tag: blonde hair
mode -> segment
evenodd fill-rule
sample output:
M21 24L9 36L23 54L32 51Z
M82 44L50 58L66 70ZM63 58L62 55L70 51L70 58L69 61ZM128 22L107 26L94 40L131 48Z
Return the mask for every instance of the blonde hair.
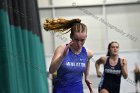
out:
M43 26L46 31L62 32L66 31L67 34L70 30L71 32L72 36L74 32L83 32L87 31L87 29L86 24L85 26L82 22L81 24L81 20L77 18L75 19L68 20L63 18L53 19L49 19L51 18L47 19L46 18L44 25Z

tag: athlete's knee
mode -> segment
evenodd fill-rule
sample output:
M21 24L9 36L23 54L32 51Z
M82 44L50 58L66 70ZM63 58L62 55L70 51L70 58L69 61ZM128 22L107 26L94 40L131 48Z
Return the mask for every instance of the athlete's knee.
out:
M110 92L106 89L102 89L101 88L100 93L108 93Z

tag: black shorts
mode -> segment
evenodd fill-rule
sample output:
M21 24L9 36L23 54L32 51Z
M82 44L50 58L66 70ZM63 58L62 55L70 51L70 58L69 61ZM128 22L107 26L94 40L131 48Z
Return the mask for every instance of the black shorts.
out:
M103 86L101 87L98 88L99 93L102 89L106 89L109 93L120 93L120 88L118 87L114 87L116 86L112 87L114 86Z
M140 82L140 73L135 73L135 83L138 84L136 83Z
M139 77L135 77L135 83L138 84L136 83L140 82L140 75Z

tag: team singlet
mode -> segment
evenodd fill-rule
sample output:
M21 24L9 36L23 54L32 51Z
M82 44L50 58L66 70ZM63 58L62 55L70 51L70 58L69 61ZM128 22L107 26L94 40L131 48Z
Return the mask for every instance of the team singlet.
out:
M83 72L85 71L86 67L86 63L88 58L87 55L86 49L83 46L81 53L79 54L74 54L70 48L69 47L69 51L67 55L63 61L60 67L57 72L57 77L55 81L54 88L54 93L83 93L83 86L82 82Z
M109 62L109 57L108 57L105 65L104 66L104 71L103 75L101 79L101 81L99 85L99 91L102 89L106 89L110 92L108 93L119 93L120 89L121 77L121 72L122 74L121 69L120 57L119 59L118 57L118 62L115 66L111 66Z

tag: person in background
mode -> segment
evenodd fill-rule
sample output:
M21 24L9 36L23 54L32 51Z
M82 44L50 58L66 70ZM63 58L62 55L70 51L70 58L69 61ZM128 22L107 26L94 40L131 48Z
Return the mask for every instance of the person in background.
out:
M136 85L136 93L138 93L138 81L140 84L140 69L137 63L135 63L134 74L134 78Z
M119 43L114 41L110 43L109 43L108 47L108 51L107 56L103 56L98 59L95 64L97 75L99 77L101 77L101 80L98 88L99 92L100 93L120 93L120 86L121 80L121 76L123 76L125 80L128 76L127 64L127 60L123 58L120 58L118 53L119 51ZM100 69L100 65L103 64L104 68L103 74L101 73L99 69Z
M56 72L57 70L57 75L54 82L53 93L84 93L83 88L82 80L83 76L83 72L85 76L85 81L89 89L90 93L93 93L92 84L90 80L89 81L89 76L90 60L93 56L93 52L89 49L84 47L84 44L86 40L87 36L87 27L85 24L81 23L81 21L80 19L76 19L68 20L60 18L61 19L47 19L44 24L44 29L47 31L61 32L67 34L65 33L71 32L70 35L71 40L70 43L58 46L55 51L49 68L49 72L52 73Z

